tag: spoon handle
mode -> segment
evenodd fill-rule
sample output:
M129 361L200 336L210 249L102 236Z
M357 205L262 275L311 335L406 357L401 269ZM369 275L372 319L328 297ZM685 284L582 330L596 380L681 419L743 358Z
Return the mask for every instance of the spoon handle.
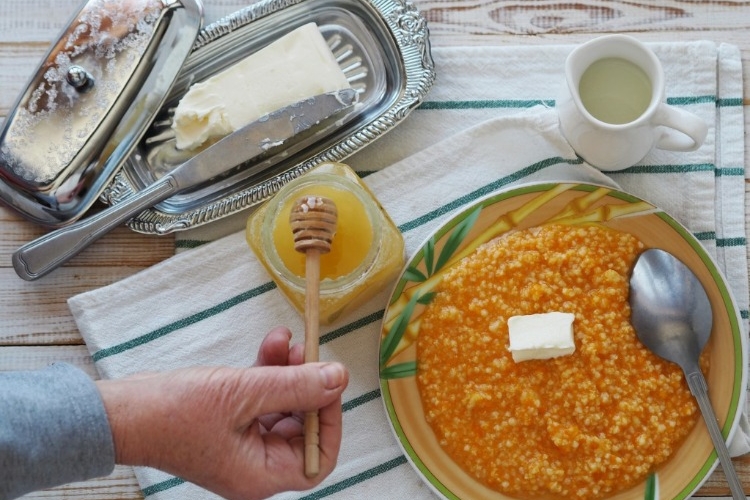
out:
M732 462L725 442L718 424L718 422L708 396L707 385L704 376L700 370L696 370L686 374L687 382L692 394L696 398L721 465L726 477L733 499L735 500L746 499L745 494Z
M171 175L167 175L139 193L90 217L51 232L19 248L12 256L12 263L18 276L28 281L38 279L59 267L104 235L142 211L164 200L177 190L177 186Z

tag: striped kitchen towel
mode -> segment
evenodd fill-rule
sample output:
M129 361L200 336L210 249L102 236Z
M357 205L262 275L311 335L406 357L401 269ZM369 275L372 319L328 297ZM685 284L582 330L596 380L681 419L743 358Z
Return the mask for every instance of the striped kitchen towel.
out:
M701 116L710 124L708 140L697 152L685 153L652 152L640 165L607 176L582 162L559 134L553 100L562 81L563 62L570 47L489 47L437 48L433 50L438 79L427 101L394 131L347 161L358 170L402 231L409 256L445 219L480 197L513 184L544 180L582 180L618 186L665 209L693 232L717 260L732 287L747 328L748 300L744 189L745 184L741 62L736 47L705 42L652 45L665 66L669 101ZM301 342L304 322L280 294L245 243L242 229L247 214L183 233L177 242L188 250L118 283L70 298L69 305L102 378L116 378L144 370L162 370L199 364L250 365L263 335L276 324L287 324ZM379 392L378 349L380 323L390 290L384 290L357 311L321 331L321 358L341 360L351 369L351 382L344 395L344 436L339 464L333 474L315 491L279 494L280 499L359 498L431 498L435 496L410 466L391 431ZM211 499L215 496L179 478L151 469L135 469L144 495L150 499ZM743 429L732 442L734 455L750 451Z

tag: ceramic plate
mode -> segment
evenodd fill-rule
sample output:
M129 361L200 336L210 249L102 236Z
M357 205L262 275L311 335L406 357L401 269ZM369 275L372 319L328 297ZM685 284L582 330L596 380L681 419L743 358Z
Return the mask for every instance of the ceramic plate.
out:
M427 271L426 259L431 269L448 257L471 252L471 246L481 234L499 235L491 227L502 217L512 212L519 229L541 225L565 211L568 224L601 224L634 235L648 247L657 247L673 253L692 269L707 290L714 313L713 331L708 346L710 366L707 378L709 393L724 435L732 435L738 424L745 398L746 366L744 343L738 310L725 281L713 260L694 236L665 212L638 198L609 188L585 184L534 184L495 194L476 203L439 228L412 257L397 284L386 312L380 348L380 375L383 398L392 428L408 459L430 487L442 497L454 499L501 499L510 498L487 488L462 471L441 448L424 416L415 376L417 367L415 340L419 337L418 326L411 322L425 305L412 298L417 287L435 271ZM718 462L703 421L699 420L686 439L669 460L657 469L661 499L683 499L689 497L708 477ZM644 498L646 479L642 484L609 498L621 500L640 500Z

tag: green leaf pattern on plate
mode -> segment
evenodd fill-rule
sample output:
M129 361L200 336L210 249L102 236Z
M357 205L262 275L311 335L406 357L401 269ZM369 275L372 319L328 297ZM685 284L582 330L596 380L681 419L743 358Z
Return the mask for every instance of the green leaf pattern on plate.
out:
M387 379L407 377L416 375L416 361L386 367L387 362L393 354L408 328L411 317L417 304L428 305L435 295L434 291L423 294L417 293L413 295L408 304L398 316L392 328L382 342L380 356L381 378ZM448 262L462 244L481 212L482 207L477 207L471 214L454 227L440 253L436 262L434 262L435 236L431 237L425 245L423 250L422 259L425 265L426 275L414 265L408 267L403 275L404 280L421 283L425 281Z
M646 487L645 491L644 500L657 500L658 496L658 478L656 473L652 473L648 478L646 483Z
M386 363L395 351L408 326L413 311L417 303L420 298L420 294L415 294L411 299L402 313L398 318L392 329L383 341L381 348L380 358L381 376L383 375L383 369ZM415 369L412 375L416 373L416 361L415 364Z

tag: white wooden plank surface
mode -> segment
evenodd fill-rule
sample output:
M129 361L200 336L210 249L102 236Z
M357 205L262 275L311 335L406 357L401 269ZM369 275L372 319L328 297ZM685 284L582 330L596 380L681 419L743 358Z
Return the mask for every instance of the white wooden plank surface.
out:
M634 1L584 0L577 2L561 2L554 0L414 0L428 21L433 45L539 45L582 42L595 34L622 32L634 34L644 41L708 39L738 45L742 52L746 93L750 86L750 2L737 0L719 1ZM173 251L172 238L138 235L120 228L41 283L26 283L16 277L10 265L10 255L19 245L41 234L43 230L25 221L0 205L0 370L32 369L57 361L67 361L81 367L96 379L94 367L67 308L66 301L70 296L111 283L167 258ZM5 116L48 47L80 4L79 0L0 0L0 120ZM118 467L109 477L33 493L23 498L46 499L142 499L131 468ZM205 0L206 22L211 22L246 5L243 0ZM722 473L718 470L700 491L699 496L728 499L728 490ZM746 489L750 492L750 458L744 457L735 461ZM750 128L746 108L746 131Z

